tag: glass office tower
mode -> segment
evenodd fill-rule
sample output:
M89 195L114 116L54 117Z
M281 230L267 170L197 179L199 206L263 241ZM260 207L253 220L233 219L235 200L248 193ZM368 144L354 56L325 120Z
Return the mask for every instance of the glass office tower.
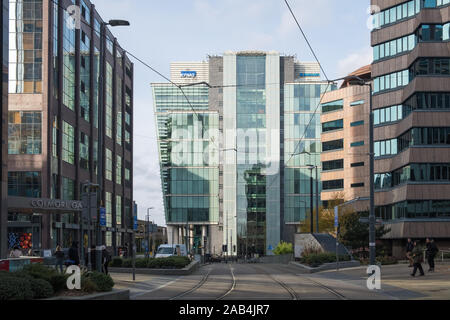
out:
M322 169L320 156L322 151L321 142L322 125L320 120L321 112L321 108L315 113L320 101L321 95L328 91L334 90L336 86L329 86L323 82L302 82L298 83L285 84L284 111L284 159L285 167L284 171L285 191L284 195L285 199L284 214L285 212L285 223L293 225L298 225L305 220L310 212L310 198L311 194L310 179L312 172L314 178L316 173L308 168L309 165L317 166L319 175L318 179L320 182L320 176ZM318 195L320 204L321 183L319 185L319 194L316 193L316 186L314 183L313 198L315 207L317 202L316 198Z
M170 228L169 242L174 243L188 243L191 249L199 249L203 244L202 240L209 232L209 225L218 223L219 217L219 181L218 150L214 146L214 141L218 141L219 123L219 112L208 110L209 91L207 86L203 85L194 86L183 89L184 93L176 86L169 84L153 84L153 95L157 122L162 182L166 215L166 222Z

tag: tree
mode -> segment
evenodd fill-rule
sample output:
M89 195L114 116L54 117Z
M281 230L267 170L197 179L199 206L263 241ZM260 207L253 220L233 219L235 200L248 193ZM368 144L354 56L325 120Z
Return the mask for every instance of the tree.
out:
M340 224L339 241L346 246L355 249L362 250L363 254L368 252L369 236L369 224L360 221L360 215L356 212L352 210L347 209L348 211L341 214L340 217ZM376 227L376 239L379 239L390 231L384 225Z
M319 233L333 233L334 229L334 211L326 208L320 207L319 212ZM309 214L306 219L302 225L301 225L300 229L302 233L310 233L311 219ZM313 211L314 221L314 232L316 232L316 226L315 228L316 220L316 210Z
M294 251L292 243L287 243L283 241L281 241L277 246L273 252L276 255L283 255L290 254L294 253Z

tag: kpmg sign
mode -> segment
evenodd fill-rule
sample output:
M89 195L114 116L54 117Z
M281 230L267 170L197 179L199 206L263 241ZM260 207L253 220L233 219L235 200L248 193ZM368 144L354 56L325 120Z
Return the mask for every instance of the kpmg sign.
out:
M184 78L196 78L197 76L197 72L195 71L181 71L181 77Z
M302 78L303 77L320 77L320 73L300 73L300 77Z

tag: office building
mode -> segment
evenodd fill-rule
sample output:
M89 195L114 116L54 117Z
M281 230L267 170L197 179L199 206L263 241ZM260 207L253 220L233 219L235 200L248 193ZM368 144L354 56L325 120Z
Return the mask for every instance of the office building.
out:
M402 256L407 237L422 239L430 236L443 245L450 243L450 69L450 0L414 0L410 1L390 0L372 0L371 4L379 7L380 11L374 14L375 28L372 32L372 45L374 52L374 60L372 66L372 75L374 83L373 99L375 130L375 195L376 215L383 220L392 231L384 237L392 246L394 255Z
M102 20L94 5L87 0L34 0L30 1L10 0L9 31L9 102L8 121L9 129L8 152L8 245L37 250L52 249L58 244L67 249L73 240L87 245L88 231L81 232L81 212L83 205L80 201L85 183L98 184L98 147L103 149L103 187L100 205L106 208L105 225L102 229L102 242L114 251L126 243L130 244L133 225L132 203L133 197L132 161L133 147L133 65L110 31L106 30L105 37L99 38ZM99 145L99 117L103 117L104 144ZM74 11L73 5L79 6L80 22L68 11ZM100 54L100 41L104 41L105 55ZM105 112L99 115L99 104L102 100ZM104 88L99 87L100 77L104 79ZM95 244L95 233L91 227L93 244ZM100 75L102 62L106 73Z
M176 63L171 66L172 81L181 87L165 83L152 85L158 130L158 139L169 243L188 242L191 248L204 245L206 253L231 255L270 254L282 239L292 239L298 225L304 221L306 211L310 210L309 204L300 204L303 197L309 198L310 189L301 181L309 181L310 173L306 168L308 164L320 165L320 116L312 117L322 95L328 86L321 80L318 64L297 62L293 56L281 56L277 52L243 51L239 52L227 52L222 56L210 56L207 61L199 63ZM299 131L307 129L306 137L302 137ZM287 188L284 179L289 180Z
M357 199L361 200L352 205L357 212L368 212L370 191L369 164L369 116L370 90L369 86L361 86L346 79L338 90L329 92L324 95L322 101L322 114L321 118L322 128L322 152L321 156L322 166L322 200L327 208L330 201L339 200L349 201ZM365 80L371 80L371 70L370 65L359 69L348 75L360 77Z
M8 47L9 39L8 35L9 21L9 4L8 0L2 0L1 6L0 25L2 29L0 35L2 45L1 56L1 69L2 74L1 89L1 110L0 133L1 135L0 166L0 259L6 258L8 252L7 249L7 215L3 213L7 212L7 161L8 152L7 145L7 138L8 130L7 126L8 108Z

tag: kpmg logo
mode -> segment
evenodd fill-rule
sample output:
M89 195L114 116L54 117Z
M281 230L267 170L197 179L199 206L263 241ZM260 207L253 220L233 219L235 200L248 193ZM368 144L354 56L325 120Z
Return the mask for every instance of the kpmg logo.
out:
M301 78L306 77L320 77L320 73L300 73L300 75L299 75Z
M181 77L184 78L196 78L197 76L197 72L195 71L181 71Z

